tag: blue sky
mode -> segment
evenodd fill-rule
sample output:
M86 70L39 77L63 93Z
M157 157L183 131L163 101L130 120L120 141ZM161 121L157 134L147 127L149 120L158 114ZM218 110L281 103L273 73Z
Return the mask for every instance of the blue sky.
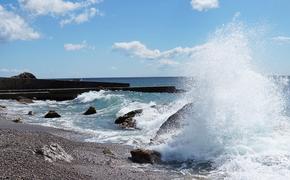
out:
M132 76L168 76L183 75L181 67L183 61L167 58L175 53L186 53L186 49L205 43L210 33L222 25L230 22L236 13L241 13L240 20L250 26L262 25L267 27L267 32L264 38L266 43L264 50L256 54L260 65L270 74L290 74L290 21L288 21L290 4L290 0L235 0L146 0L140 1L130 0L6 0L0 0L0 76L9 76L24 71L30 71L42 78L67 77L99 77Z

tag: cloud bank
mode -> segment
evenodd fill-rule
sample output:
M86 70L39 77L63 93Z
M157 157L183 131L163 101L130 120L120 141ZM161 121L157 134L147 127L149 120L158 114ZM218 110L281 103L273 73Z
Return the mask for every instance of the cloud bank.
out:
M28 24L23 18L16 14L12 12L8 11L2 6L0 4L0 41L6 41L25 40L32 40L40 38L40 34L34 30Z
M206 11L210 9L217 8L219 7L219 1L217 0L191 0L191 5L194 10L201 11Z
M180 64L176 61L176 59L189 57L194 53L198 51L202 48L204 48L202 46L186 47L177 47L168 50L162 51L158 49L150 49L145 45L138 41L132 41L130 42L117 42L113 44L113 49L116 50L123 52L131 57L135 57L143 59L151 60L155 60L159 63L165 65L176 65Z

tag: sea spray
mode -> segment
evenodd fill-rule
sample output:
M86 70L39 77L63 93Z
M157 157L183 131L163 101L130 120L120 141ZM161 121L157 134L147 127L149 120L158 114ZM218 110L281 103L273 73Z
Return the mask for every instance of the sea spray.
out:
M281 88L269 78L258 72L254 66L250 45L251 41L247 27L241 23L234 20L234 21L216 31L206 44L199 46L196 51L192 55L190 63L187 64L187 68L190 75L194 77L194 82L191 91L184 97L194 103L194 112L184 120L187 124L177 136L156 148L163 152L165 160L185 160L192 159L211 162L215 171L210 172L209 177L213 179L227 178L232 179L290 179L290 131L288 118L284 116L285 104Z

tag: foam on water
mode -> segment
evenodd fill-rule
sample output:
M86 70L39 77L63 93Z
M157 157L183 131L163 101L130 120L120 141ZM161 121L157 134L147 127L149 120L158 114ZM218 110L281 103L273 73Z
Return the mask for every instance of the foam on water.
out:
M195 81L192 85L192 91L186 95L185 99L190 99L194 104L194 112L188 117L185 120L188 125L174 138L155 148L163 152L165 160L183 160L192 159L210 162L215 170L210 172L209 177L213 179L290 179L290 138L289 119L284 115L285 103L281 87L270 79L257 71L253 64L252 53L250 47L251 40L248 33L249 29L240 22L235 21L217 30L207 43L199 47L197 51L193 54L190 63L187 65L189 74L194 77Z
M18 103L14 101L1 100L0 103L4 105L8 106L8 113L15 116L22 115L26 122L46 126L76 131L84 134L84 141L99 142L122 143L131 145L142 146L150 142L150 139L154 137L156 132L163 122L182 105L183 102L175 103L178 96L174 94L145 93L102 91L95 92L91 91L80 95L75 99L71 101L55 102L57 101L35 101L35 103L27 105ZM143 109L143 113L136 117L137 127L141 130L128 130L120 129L114 122L116 118L136 109ZM54 110L61 114L62 118L48 119L42 118L49 110ZM86 116L81 114L90 106L94 106L97 110L97 114ZM32 116L26 115L29 111L33 111L36 115Z

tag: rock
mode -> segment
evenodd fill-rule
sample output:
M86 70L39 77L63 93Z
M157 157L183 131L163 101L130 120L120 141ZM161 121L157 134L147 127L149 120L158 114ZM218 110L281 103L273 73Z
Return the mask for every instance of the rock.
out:
M21 118L19 118L12 120L14 123L22 123L22 122Z
M91 107L93 106L89 107L89 109L84 113L82 114L85 115L90 115L98 113L97 112L95 108L96 107Z
M106 148L103 150L103 154L111 156L115 156L115 155L110 149Z
M150 164L160 163L161 161L161 154L159 152L152 150L135 149L130 152L131 154L131 160L136 163L152 163Z
M138 109L133 111L132 111L124 115L119 117L115 120L115 124L117 124L120 126L118 127L125 128L136 128L136 121L134 119L135 116L140 115L143 111L142 109Z
M6 109L8 107L1 105L0 106L1 109Z
M37 79L36 76L31 73L27 72L25 72L18 75L10 77L12 78L23 79Z
M18 96L16 100L20 103L24 104L28 104L33 103L33 100L25 97L19 96L19 98Z
M36 154L44 156L44 159L47 161L51 162L55 162L59 160L62 161L71 162L73 159L73 157L67 153L65 151L61 146L56 143L52 143L51 145L46 145L41 148L36 150L35 152Z
M50 111L43 117L46 118L58 118L62 116L60 115L55 111Z
M193 107L193 103L189 103L185 105L175 113L168 118L161 126L157 132L155 138L152 140L155 140L161 135L170 133L176 131L176 130L181 128L183 119L184 119L186 114L191 112L191 111Z
M33 111L29 111L27 115L31 116L34 115Z

